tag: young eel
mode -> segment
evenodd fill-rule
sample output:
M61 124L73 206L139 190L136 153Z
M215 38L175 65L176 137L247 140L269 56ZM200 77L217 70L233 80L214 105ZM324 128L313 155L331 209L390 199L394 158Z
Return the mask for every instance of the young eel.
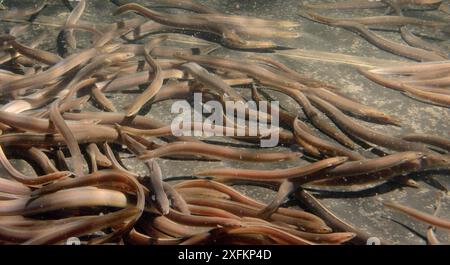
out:
M144 50L144 56L148 64L151 66L152 70L155 74L154 78L148 87L138 96L136 98L131 104L128 108L126 112L127 117L133 116L133 115L137 114L144 104L152 99L158 92L160 90L163 83L162 69L158 63L150 54L151 50L159 43L169 37L163 35L157 38L153 39L146 44Z
M56 100L52 105L50 111L50 119L52 123L61 134L64 138L66 142L72 157L73 167L75 171L76 176L83 176L83 165L84 163L80 148L72 130L70 128L66 123L61 114L58 107L59 103Z
M68 17L65 24L67 26L76 24L84 11L86 5L86 1L84 0L80 0L76 6L72 11ZM67 44L73 49L77 48L76 47L76 40L73 34L73 29L69 29L64 31L65 33L65 37Z
M450 230L450 220L443 219L430 214L425 213L420 211L400 204L391 202L384 202L383 204L387 207L401 212L406 214L420 221L425 222L432 225L449 230Z
M444 137L440 136L424 134L406 134L401 136L401 138L408 141L417 142L428 144L448 151L449 153L450 151L450 140Z
M333 157L309 164L305 166L299 166L286 169L266 170L236 169L238 168L219 168L211 169L199 172L194 175L201 176L210 176L241 179L251 179L259 181L263 181L268 180L268 181L284 179L297 178L303 176L310 175L328 168L334 167L347 161L347 157Z
M299 157L299 153L289 152L251 152L234 148L198 142L172 142L164 145L154 150L148 151L139 157L141 159L145 159L170 155L176 154L179 155L203 155L220 159L226 159L240 161L270 162L271 162L295 159Z

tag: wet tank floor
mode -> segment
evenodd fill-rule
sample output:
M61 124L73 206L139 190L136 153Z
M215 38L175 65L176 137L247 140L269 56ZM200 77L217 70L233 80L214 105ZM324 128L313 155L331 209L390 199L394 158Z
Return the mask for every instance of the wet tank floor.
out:
M367 105L380 109L402 119L402 127L384 126L364 123L368 126L393 135L412 132L432 134L450 138L450 109L426 104L410 98L400 93L372 83L357 72L356 67L373 64L392 64L407 60L376 48L356 34L343 29L331 27L311 21L298 15L302 9L298 0L275 0L267 1L259 0L231 1L209 0L203 2L227 13L268 18L289 19L300 23L300 27L294 29L302 35L296 39L276 39L277 43L289 47L300 49L285 51L271 55L296 70L339 87L341 92ZM435 172L431 174L414 176L421 188L410 188L391 182L367 189L367 187L354 187L350 190L316 191L322 202L341 218L373 236L387 240L395 244L424 244L427 225L409 218L401 214L385 209L380 202L390 200L432 213L438 188L428 180L431 176L448 188L450 184L449 172ZM224 166L265 169L284 168L308 162L301 159L281 163L259 164L251 163L182 161L158 159L166 178L175 179L182 177L189 177L201 169ZM64 21L69 11L62 1L51 0L46 8L40 13L33 26L33 33L23 37L31 39L47 31L50 35L43 46L56 52L56 26ZM81 19L95 23L107 23L119 20L111 15L116 6L108 0L90 0ZM165 101L151 106L146 114L170 123L175 114L170 114L170 107L173 101ZM268 202L274 197L275 191L260 187L241 185L239 189L249 195L264 202ZM138 88L132 88L127 92L108 95L121 111L139 91ZM380 10L359 10L354 12L330 11L319 11L323 14L331 14L335 16L363 16L384 13ZM130 169L142 174L146 174L146 167L128 154L122 153L123 160ZM268 92L291 112L301 116L301 112L292 99ZM221 47L214 54L247 57L248 53L234 51ZM447 196L442 200L441 217L450 218L450 202ZM12 1L4 0L5 6L28 6L36 1ZM436 11L428 11L425 16L450 20L450 16L443 18L444 14ZM450 242L448 231L438 230L437 235L442 242ZM4 31L18 22L13 20L0 22L0 28ZM401 42L398 33L382 31L380 34ZM88 43L89 34L77 34L81 45ZM336 59L335 53L355 56L350 60ZM410 11L410 16L424 16L424 12ZM287 204L297 208L298 203L293 197ZM192 44L176 42L176 45L192 47ZM245 95L249 94L248 89L239 89ZM450 36L436 35L443 40ZM87 109L96 109L90 104ZM141 4L147 1L133 1ZM294 148L287 146L278 149ZM29 166L23 164L24 170ZM128 18L134 16L127 13ZM19 160L16 165L22 165Z

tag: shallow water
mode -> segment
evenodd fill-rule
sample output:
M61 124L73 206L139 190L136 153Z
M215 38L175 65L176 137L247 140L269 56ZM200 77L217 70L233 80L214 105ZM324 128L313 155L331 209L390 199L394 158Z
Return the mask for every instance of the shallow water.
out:
M392 135L415 132L442 136L450 139L450 109L420 102L401 93L378 85L368 80L357 72L357 67L378 64L389 65L410 60L381 50L369 43L358 35L347 30L314 22L299 15L302 10L299 3L307 1L289 0L279 0L265 1L260 0L230 1L199 1L226 13L276 19L285 19L300 22L300 27L290 30L301 33L298 39L275 39L276 43L283 46L297 48L301 50L286 50L273 54L274 58L299 72L308 74L318 80L327 82L338 87L340 92L363 103L400 118L402 122L402 127L387 126L359 121L367 126ZM385 239L397 244L424 244L427 225L395 212L383 208L380 201L391 200L431 213L433 209L437 189L425 182L421 176L415 176L420 188L401 187L397 184L391 183L363 192L321 192L320 199L338 216L373 236ZM206 162L157 159L166 178L174 179L184 176L190 176L201 169L228 166L263 169L284 168L307 162L302 160L265 164L226 162ZM31 40L44 32L50 35L39 48L57 53L56 38L58 33L57 26L63 24L69 12L63 1L52 0L33 22L33 32L28 31L25 36L20 36L24 41ZM111 1L99 0L90 0L81 19L95 24L110 23L118 19L110 14L117 8ZM170 123L174 116L169 109L173 101L169 100L151 105L146 114ZM341 11L333 10L316 10L321 14L336 17L354 17L384 14L384 9ZM270 202L275 193L268 189L243 185L238 188L250 196L265 202ZM131 88L129 93L107 94L119 111L123 110L136 95L137 88ZM421 18L436 19L450 21L450 15L436 10L424 12L420 11L405 11L405 15ZM284 108L302 117L302 112L293 100L278 93L269 92ZM146 166L128 154L122 153L122 158L128 168L136 172L145 174ZM444 48L449 49L448 41L450 35L417 29L417 32L439 39L436 43L442 42ZM212 53L218 55L227 55L238 58L248 55L252 52L236 51L221 47ZM432 176L446 187L450 185L449 173L436 172ZM442 201L440 216L444 218L450 218L450 204L447 196ZM24 20L20 18L15 18L0 22L0 30L4 31ZM10 1L6 0L2 3L8 7L28 6L39 1ZM89 33L76 33L77 39L80 47L89 45ZM383 36L401 42L398 32L376 31ZM443 242L450 242L450 238L447 232L438 229L437 236ZM350 55L353 61L336 58L333 53ZM97 110L90 101L86 106L85 110ZM190 47L189 43L171 42L182 47ZM249 95L249 89L238 89L244 95ZM293 199L287 203L296 208L297 202ZM419 235L408 230L405 226L417 232ZM131 18L132 14L119 16ZM293 148L288 146L276 150ZM23 165L22 161L16 161L18 165ZM134 1L140 3L148 1Z

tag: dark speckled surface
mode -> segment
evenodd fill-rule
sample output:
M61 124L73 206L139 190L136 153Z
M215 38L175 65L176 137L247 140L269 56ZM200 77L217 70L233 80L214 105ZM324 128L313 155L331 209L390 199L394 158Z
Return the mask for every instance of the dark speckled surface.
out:
M307 73L318 79L336 85L341 92L365 104L381 109L387 113L402 118L402 128L364 123L368 126L393 135L411 132L434 134L450 138L450 109L425 104L407 97L395 91L374 84L358 74L354 65L327 61L322 59L303 59L299 57L280 55L275 54L274 57L298 71ZM432 213L437 189L425 183L423 175L414 177L420 185L419 189L400 186L392 182L363 192L350 191L319 192L321 200L338 216L373 236L385 239L397 244L425 244L424 238L427 225L409 218L401 214L383 208L380 202L390 200ZM275 40L281 45L316 51L343 53L369 59L374 58L396 61L406 60L378 49L357 35L345 30L316 23L299 16L301 0L272 0L268 1L256 0L230 1L210 0L206 2L219 10L232 14L249 15L266 18L288 19L300 22L301 26L293 30L301 32L301 38L295 39ZM301 160L279 163L264 164L227 162L211 162L179 161L159 159L164 175L170 179L185 176L190 176L201 169L223 166L264 169L283 168L308 162ZM115 6L108 0L90 0L81 19L95 23L106 23L118 20L110 15ZM48 16L54 24L60 24L66 17L69 11L60 1L52 0L40 16ZM48 32L52 35L46 41L43 47L55 51L56 30L53 26L34 25L32 33L24 39L31 39L43 32ZM241 185L238 189L261 201L268 202L273 198L274 192L265 188ZM170 114L171 100L154 104L146 115L155 116L167 122L174 116ZM333 11L319 11L334 16L359 16L382 14L385 10ZM137 92L137 87L129 93L120 93L109 95L121 110ZM123 160L129 168L139 173L145 174L146 166L124 153ZM285 97L279 97L280 103L293 113L301 115L300 110L292 100ZM447 195L442 200L440 216L450 219L450 202ZM426 176L433 176L448 188L450 183L449 174L444 172L437 172ZM246 54L221 48L214 52L219 55L241 56ZM435 11L426 13L429 18L450 19L448 15ZM37 1L12 1L4 0L6 6L18 6L19 2L24 6ZM437 235L442 242L450 242L448 231L438 230ZM437 36L448 44L448 36L418 29L421 33ZM388 32L380 32L385 36L401 42L398 33ZM79 34L80 44L86 46L88 34ZM9 28L16 23L10 22L1 22L0 26L2 30ZM423 16L423 12L406 12L411 16ZM293 200L288 203L295 206L296 202ZM353 191L362 188L353 186ZM135 1L142 3L151 1Z

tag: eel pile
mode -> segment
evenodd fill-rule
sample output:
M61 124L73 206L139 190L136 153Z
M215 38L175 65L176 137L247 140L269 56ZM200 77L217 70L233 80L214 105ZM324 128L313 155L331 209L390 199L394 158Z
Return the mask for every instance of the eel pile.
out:
M449 108L450 106L450 60L444 60L444 61L421 63L410 63L400 66L371 69L360 69L360 72L369 79L383 86L400 91L406 95L423 102Z
M124 3L113 14L118 17L128 13L130 18L98 28L81 19L88 1L81 0L72 10L64 25L60 26L60 36L67 49L42 49L38 46L49 36L42 35L32 41L21 38L31 28L29 23L14 26L1 36L0 96L4 104L0 107L0 163L4 170L0 183L0 244L63 244L73 237L79 238L83 244L340 244L348 242L365 244L370 236L340 219L319 202L304 186L329 187L377 184L393 180L409 185L415 185L407 174L431 170L448 169L450 165L450 140L438 136L422 135L391 135L374 130L359 120L391 126L401 126L399 119L344 95L335 87L294 70L269 56L252 55L242 58L210 55L220 45L231 49L267 51L279 47L271 41L247 40L247 37L294 37L299 36L286 29L298 26L295 22L226 15L206 6L189 1L155 1L165 7L194 11L176 15L161 13L135 3ZM299 105L304 115L282 108L254 111L246 109L243 117L280 115L279 146L286 146L292 149L255 149L259 140L267 137L267 133L228 137L254 147L242 148L208 142L194 137L173 135L169 124L146 114L147 107L160 101L189 98L195 93L201 93L206 101L212 99L222 102L245 102L249 100L240 93L240 89L247 89L255 102L269 100L266 91L273 90L286 95ZM211 168L192 173L193 179L163 180L165 175L159 164L165 159L221 161L226 160L247 162L249 167L259 168L260 164L290 160L298 162L297 166L273 170L226 168ZM232 187L243 181L249 185L266 185L279 192L269 205L253 199ZM208 33L215 43L207 46L185 48L170 45L170 40L194 32ZM124 110L107 97L138 86L143 89ZM139 174L124 165L118 151L130 153L148 168L146 174ZM2 11L0 18L36 16L46 6L44 2L28 9ZM281 207L285 199L295 191L299 201L310 211ZM86 31L92 35L92 43L77 43L77 31ZM16 168L15 159L28 162L34 172L26 173ZM86 109L87 102L95 102L96 111ZM306 164L298 158L306 155L312 163Z
M423 19L415 17L405 16L405 11L412 7L423 8L423 12L438 9L441 13L448 9L448 2L439 0L407 0L377 1L357 0L332 3L326 3L304 4L301 14L309 19L332 26L341 27L356 32L372 44L383 50L421 63L405 63L405 65L386 69L359 69L364 76L383 86L400 91L409 96L420 101L444 107L450 106L449 50L442 43L447 42L450 26L449 21L444 19L439 20ZM348 9L367 9L369 8L387 8L387 13L394 13L390 15L384 15L365 17L336 18L321 15L310 10L315 9L343 10ZM377 26L381 26L383 30L392 30L399 33L404 44L386 38L375 32ZM443 41L432 33L443 32L444 37ZM415 33L414 30L424 29L425 34Z
M302 8L301 15L318 22L332 26L341 27L355 32L360 35L373 45L387 52L413 60L421 62L436 61L445 60L449 58L449 51L439 44L440 41L447 41L450 28L449 21L444 19L425 19L414 17L406 16L403 10L407 10L411 5L430 8L437 8L436 4L448 5L447 1L437 0L403 0L381 1L355 0L357 1L349 1L325 4L314 4L306 5ZM361 9L368 8L388 8L388 13L394 13L391 15L381 15L366 17L358 17L338 18L320 15L310 9L352 9L357 8ZM375 29L389 30L399 33L405 44L386 38L375 32ZM419 33L422 28L425 34ZM440 35L444 35L444 39L441 39ZM430 9L424 9L425 12ZM432 42L428 39L434 39Z

